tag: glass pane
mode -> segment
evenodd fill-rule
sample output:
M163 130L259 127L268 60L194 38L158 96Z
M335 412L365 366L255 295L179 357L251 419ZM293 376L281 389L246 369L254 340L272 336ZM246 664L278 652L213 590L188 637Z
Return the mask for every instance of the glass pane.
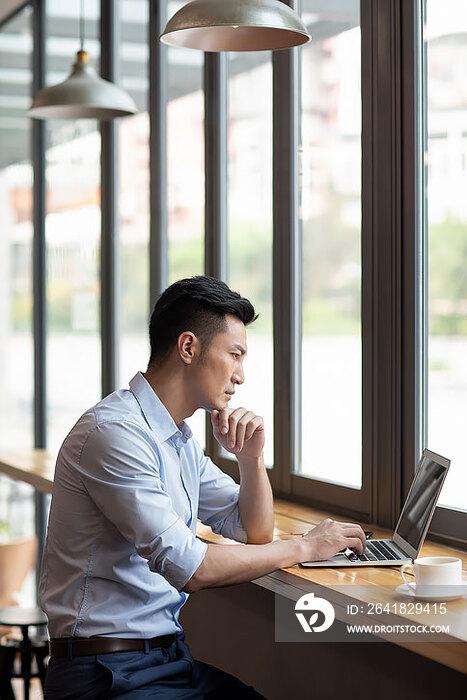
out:
M26 8L0 29L0 339L0 443L3 449L33 446L33 389L34 383L32 317L32 168L30 160L31 136L31 122L26 113L31 101L31 61L32 45L30 8Z
M167 127L168 191L168 233L169 277L170 283L182 278L204 273L204 106L203 83L203 52L174 47L168 47L168 94ZM186 2L168 2L168 16L171 17Z
M120 0L119 84L134 98L139 111L137 115L119 120L120 163L119 167L120 247L121 282L120 295L121 308L120 381L122 387L126 386L137 370L145 370L149 357L148 325L150 312L149 307L149 171L148 62L149 49L147 40L149 3L145 0Z
M204 104L203 81L203 53L180 48L168 47L168 79L167 135L168 185L168 250L169 282L204 273ZM205 443L205 412L199 409L188 421L195 436L204 449ZM169 2L167 4L169 18L187 2Z
M51 450L56 450L81 413L99 400L101 393L101 358L99 325L100 299L99 268L100 226L100 138L97 121L91 120L57 121L47 120L46 170L47 202L46 218L48 343L47 352L48 445ZM79 5L67 5L57 0L47 2L46 85L54 84L66 78L79 45ZM99 66L99 48L98 35L99 7L98 0L85 2L86 30L85 47L94 66Z
M301 50L301 221L303 238L302 377L302 457L299 471L303 475L360 488L362 483L361 330L360 306L361 290L361 113L360 58L361 50L359 2L342 0L330 4L328 10L323 10L323 3L312 0L303 0L303 18L314 40ZM345 444L345 460L341 449Z
M26 537L32 537L35 533L35 517L34 496L35 490L31 485L0 475L0 544Z
M272 314L272 65L270 52L229 53L228 108L228 217L229 285L252 302L260 316L248 329L248 354L244 361L245 381L229 405L233 408L242 406L263 416L266 428L265 461L267 465L273 465L273 337Z
M34 385L32 287L32 205L31 122L26 112L31 102L32 76L31 71L32 59L31 8L27 7L0 28L0 444L2 450L31 448L34 442L33 421L33 393ZM28 485L0 475L0 546L20 538L33 536L35 530L34 489ZM14 600L27 607L35 604L35 572L31 569ZM3 563L9 565L3 552Z
M467 190L467 72L467 7L453 0L427 0L424 33L426 53L426 114L427 124L425 148L426 177L425 204L427 217L428 265L428 386L427 447L451 459L452 464L440 497L440 504L467 510L467 445L465 439L465 427L467 423L467 200L465 194Z

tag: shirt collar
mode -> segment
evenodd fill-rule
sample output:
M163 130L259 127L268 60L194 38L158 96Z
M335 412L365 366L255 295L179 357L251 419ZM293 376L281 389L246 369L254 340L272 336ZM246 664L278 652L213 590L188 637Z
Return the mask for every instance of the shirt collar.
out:
M185 442L192 437L192 431L184 420L177 426L170 414L142 373L138 372L129 383L130 390L134 395L139 404L144 415L151 428L162 442L164 442L173 436L179 436Z

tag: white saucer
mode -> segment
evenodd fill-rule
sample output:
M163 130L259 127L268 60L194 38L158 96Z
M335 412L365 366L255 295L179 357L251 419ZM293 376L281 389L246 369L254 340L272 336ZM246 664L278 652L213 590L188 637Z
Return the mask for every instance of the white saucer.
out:
M415 583L411 583L409 584L401 584L396 588L396 592L409 597L422 600L445 601L458 599L467 594L467 583L454 586L440 586L436 593L433 586L424 586L417 592Z

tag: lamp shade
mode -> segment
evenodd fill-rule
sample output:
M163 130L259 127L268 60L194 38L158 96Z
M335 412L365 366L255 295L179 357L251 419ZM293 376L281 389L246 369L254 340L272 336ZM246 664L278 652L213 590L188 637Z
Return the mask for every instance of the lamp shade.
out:
M202 50L210 52L275 50L289 48L307 43L311 38L302 20L290 7L279 0L194 0L183 7L169 20L161 37L162 42L176 46Z
M64 82L40 90L35 96L31 107L28 112L31 117L42 119L65 119L92 118L102 120L108 120L118 117L131 115L137 112L136 104L127 93L111 82L101 78L93 68L89 65L87 53L82 50L77 52L77 58L68 77Z

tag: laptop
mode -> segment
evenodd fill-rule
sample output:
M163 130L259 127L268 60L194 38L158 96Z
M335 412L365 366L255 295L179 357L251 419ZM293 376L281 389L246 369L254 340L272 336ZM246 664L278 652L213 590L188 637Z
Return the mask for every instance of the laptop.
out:
M445 479L450 465L450 460L425 449L423 453L393 535L391 539L367 540L365 552L360 556L348 548L327 560L305 562L300 565L304 567L383 566L401 565L416 558L423 544Z

